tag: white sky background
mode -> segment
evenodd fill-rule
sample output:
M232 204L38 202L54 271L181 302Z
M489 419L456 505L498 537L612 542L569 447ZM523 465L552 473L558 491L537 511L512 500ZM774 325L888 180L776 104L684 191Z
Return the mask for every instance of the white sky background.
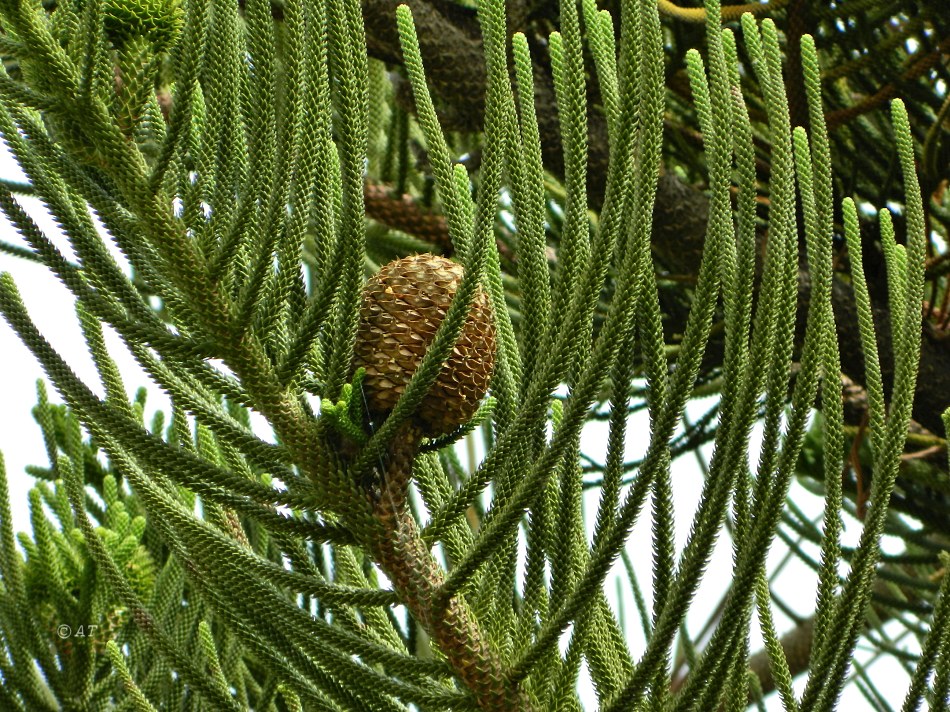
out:
M0 447L5 459L15 531L30 531L27 493L33 482L23 471L27 464L47 466L41 432L29 412L36 401L36 380L44 377L40 366L4 320L0 319ZM101 396L102 390L91 359L83 341L69 293L44 267L0 253L0 271L11 271L31 315L41 331L85 383ZM687 620L691 633L696 634L719 602L732 574L731 543L722 537ZM685 543L702 488L702 474L691 455L674 462L673 480L677 521L676 544L680 549ZM786 565L774 588L784 601L802 615L809 615L814 605L816 575L804 564L794 559ZM158 408L167 409L168 399L150 383L109 328L105 335L110 352L120 368L131 396L139 386L150 384L146 418ZM628 549L649 605L652 582L651 533L648 507L628 541ZM635 657L643 648L643 637L637 611L620 563L606 586L607 597L616 612L618 605L616 576L622 576L623 606L628 628L628 640ZM899 708L907 686L907 677L900 665L889 658L870 666L869 673L879 688L889 692L889 702ZM72 256L67 244L37 200L23 197L20 202L67 256ZM645 417L630 426L627 460L640 456L646 448L649 427ZM606 451L606 423L591 426L583 450L592 456ZM849 687L839 709L846 710L868 709L868 703L853 685ZM22 173L5 150L0 150L0 175L10 179L23 179ZM813 517L820 517L821 501L799 490L795 500ZM5 218L0 224L0 239L10 243L23 244ZM597 707L586 673L581 683L588 709ZM597 490L588 491L584 500L592 522L597 506ZM775 609L775 624L781 633L791 627L791 620ZM778 544L772 548L770 571L786 552ZM697 418L710 406L708 401L691 409L691 417ZM859 531L852 525L847 532L847 544L856 542ZM780 711L779 700L773 694L766 708ZM62 401L48 383L48 392L53 403ZM754 651L761 646L757 636L752 645ZM800 679L795 687L800 693L804 680Z

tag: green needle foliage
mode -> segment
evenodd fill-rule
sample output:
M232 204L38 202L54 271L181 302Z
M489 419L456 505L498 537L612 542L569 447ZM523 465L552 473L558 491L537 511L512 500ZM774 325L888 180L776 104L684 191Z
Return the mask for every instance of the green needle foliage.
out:
M101 383L84 384L35 325L10 274L0 275L0 311L45 370L63 405L51 404L42 382L34 415L44 437L49 465L31 469L30 534L13 532L7 472L0 466L0 708L12 710L742 710L775 690L785 710L832 710L849 684L875 709L891 709L856 650L893 656L909 673L903 710L946 709L950 673L946 441L911 422L921 363L921 307L946 302L946 253L935 254L929 230L943 231L945 206L924 203L916 171L924 151L928 192L939 184L940 129L921 133L922 111L895 98L887 125L876 116L853 127L855 140L877 141L873 155L854 157L846 193L831 153L849 139L826 123L825 103L847 111L841 68L831 92L821 77L865 25L829 45L826 11L811 34L783 29L784 4L683 9L662 1L452 4L300 0L0 0L0 133L28 182L0 182L0 208L23 242L0 244L2 251L43 264L67 287ZM365 279L394 258L428 251L451 256L465 268L456 293L396 407L382 418L368 409L366 370L352 368ZM490 301L496 339L491 390L472 420L439 438L422 438L415 412L439 377L480 295ZM689 275L679 275L657 244L670 182L698 177L707 214ZM806 633L797 649L777 622L776 550L815 569L814 612L788 635ZM718 545L731 547L733 570L718 610L697 639L686 625ZM172 405L146 422L145 390L131 397L104 338L107 325ZM673 461L694 450L705 477L695 513L676 506ZM853 357L839 336L854 321L862 372L857 422L841 376ZM37 225L20 197L39 198L68 241L69 251ZM463 59L470 117L449 102L452 53ZM637 570L626 549L638 523L649 533L653 570ZM871 229L879 235L882 272L864 274ZM925 14L893 32L930 43ZM869 200L882 160L892 166L878 207ZM803 484L823 497L819 517L802 511ZM716 395L716 405L696 421L691 400ZM600 422L607 436L592 452L589 432ZM856 58L845 68L855 83L867 66ZM900 554L882 553L885 536L901 540ZM457 20L472 32L437 33ZM835 301L845 287L852 318ZM579 694L582 672L594 692Z

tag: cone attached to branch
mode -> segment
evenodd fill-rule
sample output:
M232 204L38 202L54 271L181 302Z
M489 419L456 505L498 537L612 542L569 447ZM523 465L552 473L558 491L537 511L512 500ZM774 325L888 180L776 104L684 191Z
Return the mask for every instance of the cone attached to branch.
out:
M363 385L369 411L375 417L385 417L395 406L432 342L462 279L463 266L431 253L399 259L384 266L365 284L352 368L364 367L366 374ZM473 303L462 331L447 361L415 414L423 435L432 437L448 433L472 418L487 391L494 365L495 351L495 335L490 302L484 290L480 288Z

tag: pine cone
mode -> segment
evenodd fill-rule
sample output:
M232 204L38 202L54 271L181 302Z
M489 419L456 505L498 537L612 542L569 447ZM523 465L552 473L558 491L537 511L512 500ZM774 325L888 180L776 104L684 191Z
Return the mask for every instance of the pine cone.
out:
M376 417L385 416L394 408L430 345L451 303L462 277L463 267L443 257L424 254L396 260L384 266L365 284L352 369L365 368L364 390L370 414ZM490 303L484 290L479 289L461 334L437 379L420 405L415 415L425 436L431 437L448 433L472 418L486 393L494 366L495 334Z

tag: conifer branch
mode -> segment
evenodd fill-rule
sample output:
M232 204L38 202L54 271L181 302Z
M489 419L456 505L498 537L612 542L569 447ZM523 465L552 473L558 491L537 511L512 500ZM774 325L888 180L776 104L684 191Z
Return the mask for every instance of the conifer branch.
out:
M931 235L947 230L939 156L946 101L924 90L916 59L940 48L946 34L941 17L925 14L904 22L921 0L874 10L883 40L849 6L806 13L810 0L763 20L741 15L742 38L731 31L738 12L770 13L783 3L692 11L654 0L485 1L477 9L450 0L91 0L82 5L0 2L0 131L27 181L0 180L0 209L22 239L0 247L44 266L77 302L74 312L95 371L85 383L27 310L11 274L0 275L0 313L37 358L65 405L54 405L41 384L35 414L49 463L26 471L39 480L29 495L30 533L14 537L7 474L0 459L0 703L13 709L184 707L200 703L232 709L482 710L582 709L584 670L602 709L740 709L776 687L787 709L832 708L844 690L860 639L887 655L917 656L909 677L908 709L950 688L939 551L946 529L944 442L935 434L907 436L915 412L924 425L937 428L947 395L929 372L949 352L935 337L946 317L944 249ZM813 610L792 650L772 607L783 610L768 555L778 546L817 572ZM723 535L731 536L732 574L715 615L694 640L685 625ZM713 444L693 512L679 502L674 459L702 444ZM894 102L889 126L862 118L835 130L823 111L863 110L900 86L916 101ZM142 389L129 393L116 347L171 399L168 413L154 409ZM637 524L649 530L651 591L628 553ZM898 652L879 626L896 623L919 638L920 653ZM824 85L821 64L839 63L845 47L866 46L883 55L846 62ZM824 512L805 514L795 482L824 496ZM860 406L842 398L842 372L854 375L866 393ZM624 606L629 588L645 635L636 645ZM62 625L88 619L104 627L93 636L62 634ZM703 395L718 398L697 421L687 407ZM753 616L758 614L765 650L752 655ZM901 537L901 554L881 554L883 536ZM587 440L600 421L607 433L595 453ZM862 530L857 546L846 546L845 522ZM793 676L808 673L802 700L795 699ZM882 696L860 668L856 685ZM916 179L915 151L924 156L924 181ZM48 232L38 204L66 239ZM627 450L642 443L646 455L630 461ZM848 259L833 239L840 222Z

